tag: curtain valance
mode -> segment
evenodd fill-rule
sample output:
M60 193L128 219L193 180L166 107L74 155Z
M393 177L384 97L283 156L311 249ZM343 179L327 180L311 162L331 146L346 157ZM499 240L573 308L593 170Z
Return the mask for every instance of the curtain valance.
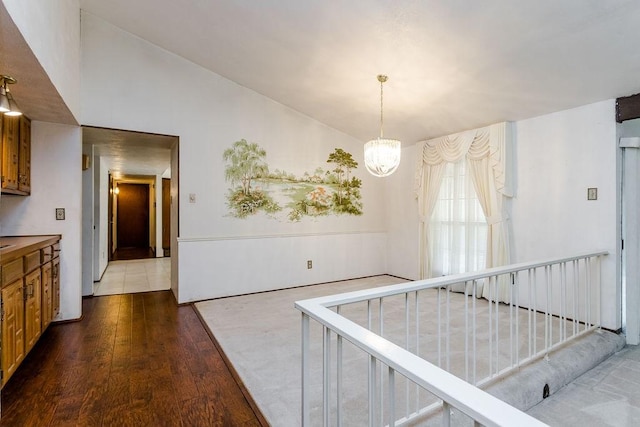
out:
M507 171L511 166L508 160L508 151L507 140L510 136L510 123L503 122L485 127L446 136L422 142L422 156L419 156L416 174L415 190L417 195L421 190L423 181L424 165L433 166L448 162L454 163L465 157L469 160L479 160L489 157L489 165L492 170L497 191L507 197L513 197L511 183L507 180L510 175Z

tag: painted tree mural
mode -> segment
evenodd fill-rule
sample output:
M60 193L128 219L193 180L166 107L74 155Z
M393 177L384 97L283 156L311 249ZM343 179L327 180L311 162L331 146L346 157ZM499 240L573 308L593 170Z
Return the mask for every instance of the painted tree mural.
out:
M251 182L267 176L269 172L266 160L266 151L255 143L250 143L243 139L235 142L231 148L226 149L223 153L223 158L227 164L225 171L225 179L231 183L236 188L231 188L228 195L228 203L235 216L242 218L261 210L271 214L281 209L269 196L261 190L252 189ZM239 188L235 185L239 183Z
M266 151L258 146L256 143L249 143L244 139L234 143L232 148L226 149L223 154L224 160L230 163L225 170L225 179L235 185L238 181L241 182L242 190L245 195L250 195L251 191L251 180L268 174L268 166L266 162Z
M275 169L271 173L266 162L266 151L257 144L241 139L223 152L223 158L226 163L225 179L232 184L227 196L231 216L245 218L261 211L276 219L276 213L284 208L288 208L287 220L295 222L300 221L305 217L317 217L333 214L363 215L360 189L362 181L351 174L358 166L352 155L340 148L336 148L328 157L327 163L333 164L334 169L325 171L322 167L316 167L313 173L305 171L300 177L280 169Z
M337 167L332 171L335 172L338 178L338 184L339 188L337 195L339 203L342 203L343 195L346 189L349 185L349 177L351 169L357 168L358 164L353 158L351 154L340 148L336 148L333 153L330 153L327 163L335 163Z

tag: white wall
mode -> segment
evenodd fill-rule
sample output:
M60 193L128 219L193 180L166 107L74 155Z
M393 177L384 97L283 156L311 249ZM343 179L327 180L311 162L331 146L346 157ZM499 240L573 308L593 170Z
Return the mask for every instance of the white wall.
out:
M60 0L52 1L30 0L2 0L8 12L55 87L77 121L80 116L80 17L79 0Z
M93 295L94 265L93 251L94 245L94 199L93 195L94 179L94 165L93 146L89 145L82 145L82 154L88 156L90 160L90 167L82 172L82 295Z
M417 145L403 147L401 163L397 170L391 176L383 178L387 188L385 193L387 227L388 233L387 256L389 266L388 273L400 277L413 280L419 280L419 219L414 189L414 180L416 168Z
M614 116L614 99L515 123L515 175L516 197L512 200L513 250L513 262L522 262L573 255L587 251L606 250L610 253L602 265L603 287L603 325L614 330L620 328L620 290L617 231L618 213L616 182L616 126ZM417 151L415 146L403 148L403 164L411 163L411 170L400 170L387 179L389 244L388 255L389 273L413 279L418 277L418 226L417 205L413 197L414 175ZM588 187L598 187L598 201L587 201Z
M267 161L272 169L283 169L300 175L319 166L328 169L327 157L337 146L346 150L362 165L362 142L346 135L125 32L94 16L82 13L82 122L87 125L174 135L180 138L179 167L179 236L189 254L196 253L204 263L200 269L186 268L189 257L182 254L183 244L179 242L179 301L218 296L230 285L238 293L276 287L258 262L250 283L239 279L233 257L239 253L254 253L257 257L264 256L254 250L255 241L245 237L264 236L299 236L291 240L292 250L279 254L279 287L284 283L300 283L294 272L300 261L291 254L301 254L311 247L323 253L339 253L342 247L351 247L354 233L366 242L353 259L374 259L381 262L352 269L359 275L377 274L384 262L378 251L383 249L377 243L384 229L384 183L369 175L363 166L355 173L363 182L364 216L332 216L304 220L298 223L274 220L261 215L247 219L229 217L225 194L231 185L224 178L223 151L242 138L257 143L267 151ZM335 263L321 263L313 269L315 281L335 280L334 270L341 271L340 264L349 260L340 260ZM325 241L317 237L330 233L330 246L322 246ZM187 202L190 192L196 195L197 203ZM116 91L111 83L115 81L119 82ZM209 265L218 265L214 271ZM276 244L271 251L279 250Z
M618 212L616 182L616 163L617 149L614 99L569 110L516 122L516 196L513 201L512 219L514 240L513 248L516 262L520 262L604 249L611 253L602 264L603 292L603 323L605 327L615 329L620 328L620 296L617 239ZM587 190L590 186L598 188L598 201L587 201Z
M163 257L162 238L162 225L163 221L162 212L162 175L156 175L155 184L155 215L156 213L155 230L152 230L156 237L155 242L155 247L156 257Z
M97 272L95 280L100 280L108 265L110 247L109 249L109 230L108 205L111 195L109 191L109 163L106 159L101 157L99 164L97 186L95 190L97 195L97 204L96 209L98 213L98 217L96 221L98 231L97 244L98 252L93 256L97 257ZM117 209L114 203L113 210Z
M341 234L300 235L296 236L263 236L240 239L211 239L197 240L186 239L180 242L180 301L191 301L320 283L387 273L385 258L386 233L363 233ZM185 281L196 282L199 286L184 286ZM307 260L313 260L313 269L307 269Z
M81 277L82 185L81 155L82 153L81 132L80 127L33 121L31 136L31 196L2 196L0 207L3 235L22 235L61 234L61 310L57 320L78 319L81 315ZM55 220L55 208L66 208L65 221Z

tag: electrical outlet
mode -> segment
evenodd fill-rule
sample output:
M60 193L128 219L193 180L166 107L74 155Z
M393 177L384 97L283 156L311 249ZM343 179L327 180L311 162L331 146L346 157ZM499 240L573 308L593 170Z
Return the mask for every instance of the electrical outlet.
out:
M57 208L55 209L56 215L56 220L65 220L65 208Z
M308 260L307 263L307 267L308 269L312 269L312 260Z

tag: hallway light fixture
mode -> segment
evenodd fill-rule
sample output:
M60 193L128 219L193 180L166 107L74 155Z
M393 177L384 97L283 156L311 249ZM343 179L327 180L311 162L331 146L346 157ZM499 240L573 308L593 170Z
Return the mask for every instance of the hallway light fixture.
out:
M0 88L0 112L8 116L18 116L22 115L22 113L10 92L7 85L17 83L16 79L10 76L6 75L1 75Z
M400 162L401 154L401 141L393 139L385 139L383 132L383 85L389 78L385 75L378 75L377 79L380 83L380 136L366 143L364 147L364 156L366 169L373 175L379 177L384 177L392 174L397 168Z

